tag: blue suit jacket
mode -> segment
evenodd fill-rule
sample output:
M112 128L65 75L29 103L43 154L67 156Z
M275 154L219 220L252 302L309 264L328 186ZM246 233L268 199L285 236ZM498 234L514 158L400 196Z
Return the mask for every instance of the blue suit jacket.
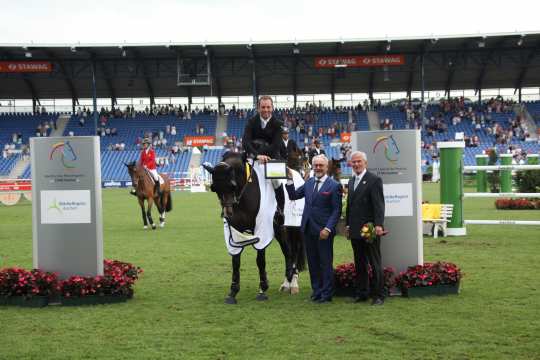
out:
M320 187L319 192L314 192L315 181L315 177L312 177L296 190L293 185L286 185L286 189L290 200L305 198L305 204L301 222L302 231L306 232L308 224L313 232L319 232L325 227L330 229L332 235L335 235L335 228L341 214L342 206L342 197L341 184L328 177Z

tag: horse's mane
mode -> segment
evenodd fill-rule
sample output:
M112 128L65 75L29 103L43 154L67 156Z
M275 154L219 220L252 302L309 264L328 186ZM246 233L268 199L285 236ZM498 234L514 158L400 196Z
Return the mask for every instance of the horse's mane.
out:
M238 152L228 151L223 155L222 160L222 161L227 163L232 166L238 166L239 163L241 165L244 161L245 163L245 153L243 152Z

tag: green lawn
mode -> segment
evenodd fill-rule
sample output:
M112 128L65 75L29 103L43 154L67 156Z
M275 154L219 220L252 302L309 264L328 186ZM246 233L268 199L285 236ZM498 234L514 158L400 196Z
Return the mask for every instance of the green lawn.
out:
M135 263L145 271L137 285L134 299L123 304L68 308L52 306L42 309L0 307L0 359L188 359L192 358L215 359L403 359L527 359L540 358L540 227L512 226L468 226L468 237L424 239L425 261L444 260L457 263L465 273L460 295L419 299L389 298L383 307L373 308L366 304L350 304L347 299L337 298L332 304L318 305L307 301L310 293L306 273L301 276L301 293L297 297L278 293L283 271L283 258L276 242L267 251L267 267L271 284L268 303L255 302L258 282L254 251L246 250L242 259L241 288L236 306L222 304L230 283L230 258L225 250L217 200L213 193L194 194L174 193L174 211L168 216L166 229L143 231L137 202L123 190L103 190L105 257ZM0 267L13 266L32 267L31 203L25 202L11 207L0 206ZM492 199L467 199L465 207L465 219L539 219L540 211L496 211ZM335 243L335 264L352 260L352 252L346 240L338 237ZM424 199L434 202L438 200L438 185L424 184Z

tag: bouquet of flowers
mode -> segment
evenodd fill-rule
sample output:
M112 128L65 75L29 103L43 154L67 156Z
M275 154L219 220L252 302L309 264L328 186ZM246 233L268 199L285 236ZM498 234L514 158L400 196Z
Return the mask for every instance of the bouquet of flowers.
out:
M360 234L363 239L368 243L373 243L376 238L376 234L374 224L370 222L368 222L361 227Z
M368 222L361 227L360 232L360 236L368 243L373 243L377 237L376 231L375 230L375 226L372 222ZM383 231L382 236L388 234L388 231Z

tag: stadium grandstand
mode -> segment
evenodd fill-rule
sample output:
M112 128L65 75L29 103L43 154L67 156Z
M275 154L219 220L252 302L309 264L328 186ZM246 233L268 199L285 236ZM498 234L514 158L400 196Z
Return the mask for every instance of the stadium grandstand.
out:
M102 178L104 182L121 184L129 179L123 163L137 159L142 138L150 136L157 151L159 170L179 179L189 177L190 169L198 169L203 162L217 163L227 148L240 148L245 123L256 111L254 104L258 96L269 94L274 98L275 113L290 129L290 137L306 150L319 138L330 158L347 159L348 149L345 135L353 131L388 129L422 129L423 172L427 172L432 161L438 157L436 142L458 139L466 141L465 165L475 164L475 155L495 146L501 153L512 152L516 162L523 162L528 154L539 152L540 94L540 33L421 38L284 43L176 44L88 44L44 45L34 44L0 45L0 178L31 178L28 143L31 136L71 136L98 135L101 139ZM350 174L352 168L344 166L344 175Z

